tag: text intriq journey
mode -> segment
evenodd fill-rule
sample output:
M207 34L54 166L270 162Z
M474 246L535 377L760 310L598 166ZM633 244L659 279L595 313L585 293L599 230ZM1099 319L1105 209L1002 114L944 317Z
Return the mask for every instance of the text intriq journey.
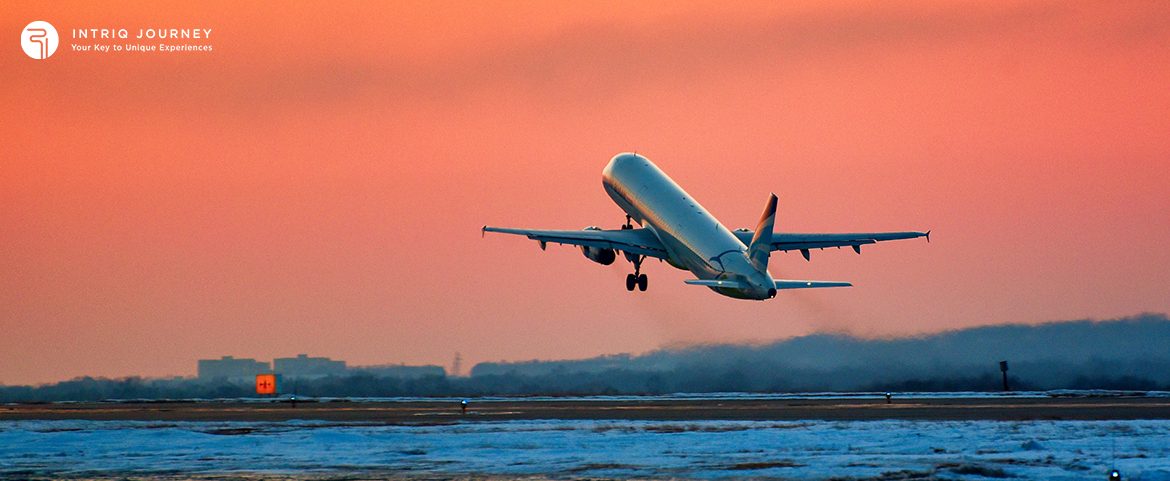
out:
M98 28L72 28L71 52L94 52L98 53L119 52L149 53L158 52L213 52L213 45L209 42L214 29L198 27L178 28Z
M139 39L209 39L213 29L195 28L139 28L134 38ZM72 34L74 39L130 39L130 30L123 28L96 28L78 29L74 28Z

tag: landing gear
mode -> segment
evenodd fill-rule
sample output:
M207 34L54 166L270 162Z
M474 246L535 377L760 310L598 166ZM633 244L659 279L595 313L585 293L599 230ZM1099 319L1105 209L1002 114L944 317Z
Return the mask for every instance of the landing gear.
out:
M644 274L627 274L626 283L626 287L628 291L633 291L636 286L639 291L646 291L648 284L648 277Z
M636 256L627 252L625 255L628 260L634 264L634 272L626 276L626 287L628 291L634 291L635 287L640 291L646 291L648 284L647 276L640 273L640 268L645 256ZM625 223L621 227L622 230L630 230L634 228L631 216L627 214L625 219Z
M631 216L627 214L625 223L621 227L622 230L628 230L633 229L632 221Z
M635 269L634 273L626 275L626 287L628 291L633 291L636 286L639 291L646 291L648 284L648 279L646 275L640 273L640 267L645 256L638 256L633 262Z

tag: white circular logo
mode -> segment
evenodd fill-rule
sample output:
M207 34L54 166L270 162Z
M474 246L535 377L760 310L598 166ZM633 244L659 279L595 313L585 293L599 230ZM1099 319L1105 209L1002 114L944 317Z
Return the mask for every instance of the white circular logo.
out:
M46 59L55 53L58 47L59 41L58 33L52 25L45 21L33 21L25 27L21 34L21 44L24 51L29 57L39 60Z

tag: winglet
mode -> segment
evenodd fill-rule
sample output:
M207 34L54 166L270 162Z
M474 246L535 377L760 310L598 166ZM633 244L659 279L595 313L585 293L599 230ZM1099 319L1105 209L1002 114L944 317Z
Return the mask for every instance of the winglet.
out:
M925 233L925 237L928 243L930 243L930 238L931 230L929 230Z
M481 229L481 238L484 238L486 234L487 225L484 225Z

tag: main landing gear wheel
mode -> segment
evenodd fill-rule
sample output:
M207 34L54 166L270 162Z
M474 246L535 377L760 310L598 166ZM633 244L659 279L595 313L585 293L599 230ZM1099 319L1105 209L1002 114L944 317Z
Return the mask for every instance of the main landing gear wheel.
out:
M634 265L634 273L626 275L626 287L628 291L633 291L637 287L639 291L646 291L648 283L647 275L640 273L640 268L645 256L638 256L632 261Z
M648 284L648 279L646 274L627 274L626 283L626 287L628 291L633 291L636 286L639 291L646 291Z

